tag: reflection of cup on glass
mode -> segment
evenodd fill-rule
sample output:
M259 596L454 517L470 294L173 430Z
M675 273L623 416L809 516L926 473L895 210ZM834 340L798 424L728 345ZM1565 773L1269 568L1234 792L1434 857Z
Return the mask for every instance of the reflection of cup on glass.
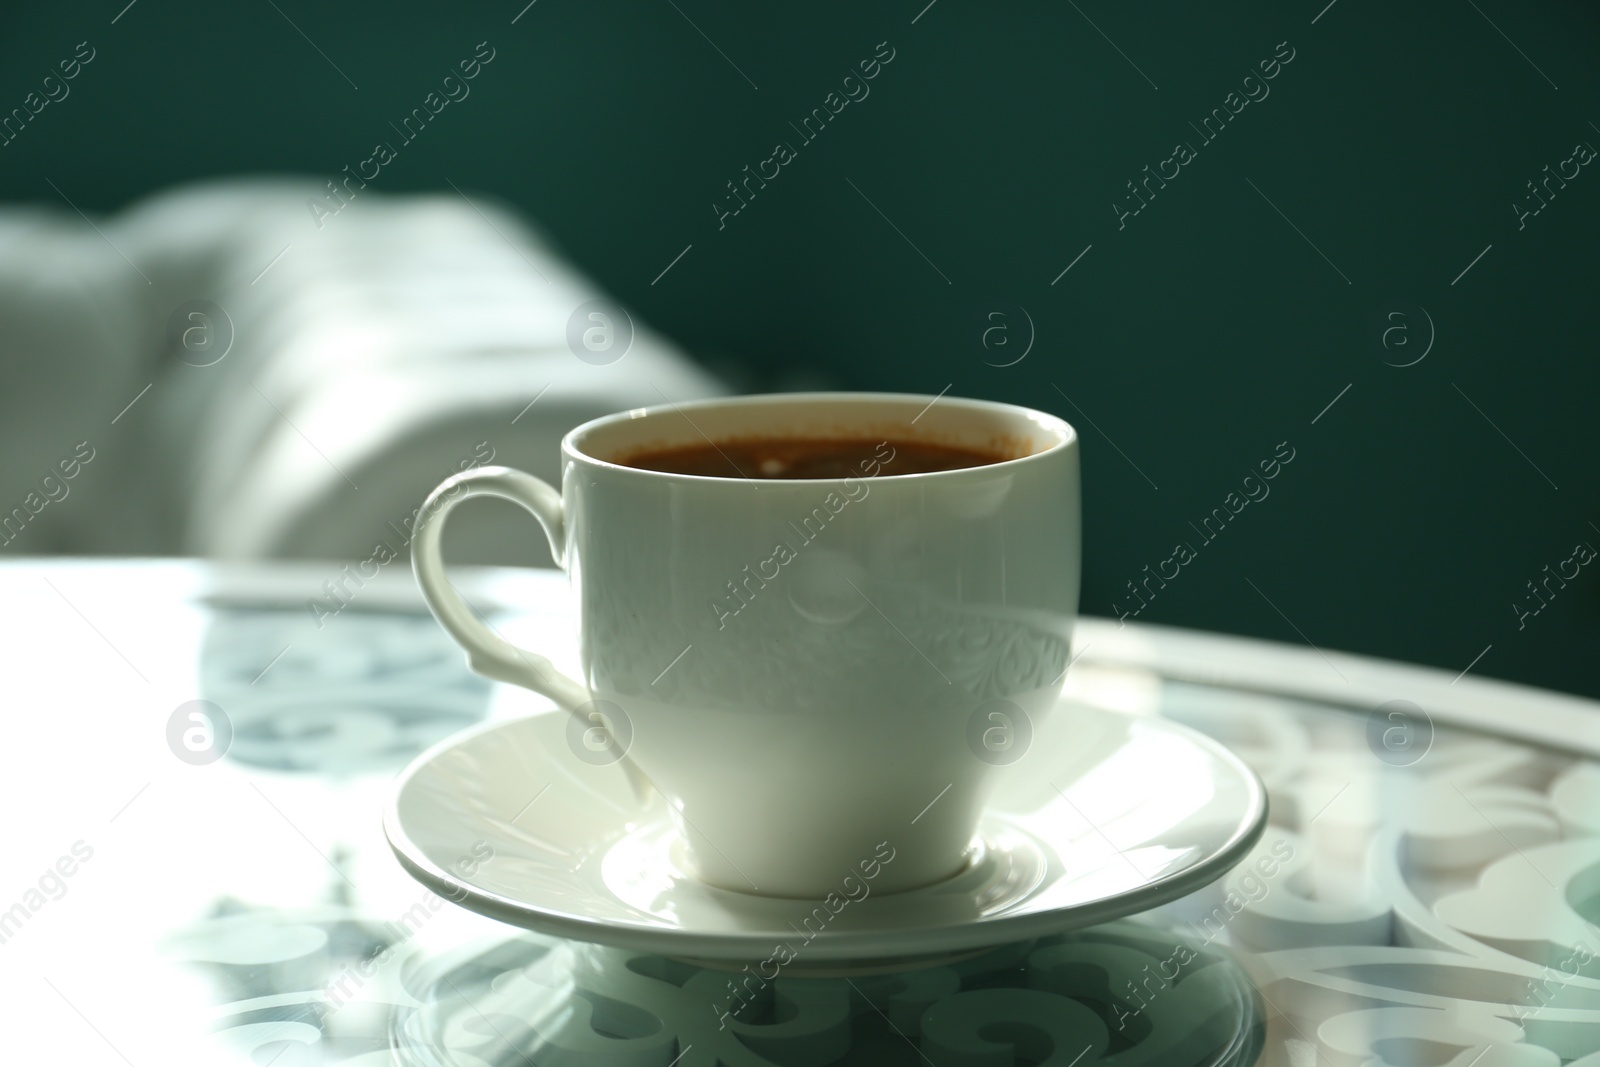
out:
M569 735L612 730L594 750L628 760L668 799L696 874L723 888L778 896L821 897L860 865L893 850L877 879L880 892L931 884L962 870L993 772L1014 758L995 758L992 729L980 753L969 741L974 714L986 707L1016 708L1007 723L1038 723L1054 704L1064 674L1079 588L1080 528L1077 436L1063 420L1021 407L945 397L836 393L742 397L631 411L585 423L564 438L562 491L507 467L480 467L449 478L428 497L412 548L417 577L429 605L481 674L532 688L581 718ZM578 592L582 682L566 678L542 657L511 645L477 619L445 580L439 548L444 518L457 503L479 494L511 499L535 514Z

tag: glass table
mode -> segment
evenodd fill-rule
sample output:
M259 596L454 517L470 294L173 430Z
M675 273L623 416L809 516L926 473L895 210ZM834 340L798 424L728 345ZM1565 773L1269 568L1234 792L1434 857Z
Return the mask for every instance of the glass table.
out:
M541 698L479 679L421 606L403 562L370 577L336 565L223 566L177 561L17 561L0 568L9 713L2 784L8 846L0 902L0 991L8 1008L7 1061L97 1064L607 1065L649 1067L800 1065L1216 1064L1600 1067L1600 705L1560 694L1312 649L1086 618L1079 629L1066 700L1184 722L1230 745L1262 776L1272 797L1271 823L1253 856L1220 883L1150 913L906 974L785 979L719 1026L727 975L667 958L565 942L505 926L455 907L404 875L383 839L378 817L395 773L421 749L474 722L549 712ZM462 571L460 588L505 634L577 671L565 578L551 571Z

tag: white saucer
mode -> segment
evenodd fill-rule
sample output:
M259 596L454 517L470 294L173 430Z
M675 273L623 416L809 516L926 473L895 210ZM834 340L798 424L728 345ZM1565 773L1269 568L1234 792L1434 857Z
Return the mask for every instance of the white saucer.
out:
M641 800L620 765L592 766L568 750L564 712L491 723L449 739L420 755L402 774L383 818L388 841L407 872L445 898L498 920L564 938L617 946L719 966L771 960L779 943L789 948L785 970L796 975L902 969L1111 920L1157 906L1214 882L1246 855L1266 826L1267 794L1256 775L1223 746L1177 723L1064 703L1037 728L1029 751L1001 772L964 872L934 886L893 894L874 893L831 910L823 902L759 896L710 887L685 874L666 801L657 794Z

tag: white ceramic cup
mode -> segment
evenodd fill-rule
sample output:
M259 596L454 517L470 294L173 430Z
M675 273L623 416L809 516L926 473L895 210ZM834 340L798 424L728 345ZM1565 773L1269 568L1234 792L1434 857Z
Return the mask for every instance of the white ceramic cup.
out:
M887 892L933 884L964 868L993 773L1025 755L1033 724L1054 705L1064 675L1079 589L1081 539L1077 434L1055 416L1011 405L958 398L886 394L816 393L741 397L633 410L587 422L564 438L562 490L508 467L481 467L453 476L431 493L417 523L412 560L425 600L482 675L528 687L576 714L569 736L586 763L630 761L670 803L693 875L726 889L816 900L889 849L874 888ZM481 495L509 498L536 516L578 596L582 681L562 676L543 656L515 647L479 621L446 580L439 544L445 517L460 502ZM764 437L852 437L867 442L857 476L836 479L760 480L663 473L615 463L637 450ZM1017 457L966 469L898 476L886 456L896 440L968 446Z

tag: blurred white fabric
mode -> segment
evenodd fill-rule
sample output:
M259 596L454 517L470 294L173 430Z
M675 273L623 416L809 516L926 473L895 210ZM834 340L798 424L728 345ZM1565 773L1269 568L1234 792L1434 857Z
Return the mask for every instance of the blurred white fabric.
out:
M319 228L306 201L327 191L312 179L256 179L183 186L92 223L70 211L0 210L0 517L9 516L0 550L17 554L187 554L218 558L308 557L363 560L380 541L398 549L411 517L432 485L465 466L501 462L558 482L558 439L575 424L610 411L721 394L727 386L621 310L586 306L605 297L523 221L486 199L452 194L388 197L367 190ZM447 552L452 562L549 564L535 521L512 505L488 501L471 507L451 528ZM610 330L611 352L595 353L570 340L586 329ZM69 481L62 476L82 442L93 453ZM631 323L634 333L624 356L613 360Z

